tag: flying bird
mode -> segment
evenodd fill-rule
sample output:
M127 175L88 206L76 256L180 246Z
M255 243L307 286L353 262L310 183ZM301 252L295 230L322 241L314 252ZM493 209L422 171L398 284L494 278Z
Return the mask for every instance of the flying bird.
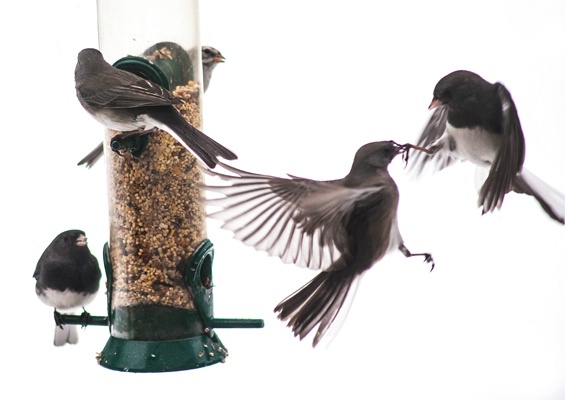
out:
M410 253L400 235L397 219L399 191L387 168L395 156L402 153L406 158L410 148L426 151L408 144L402 146L391 141L367 143L357 151L350 171L343 179L320 181L292 176L284 178L248 172L223 164L218 164L228 172L222 174L216 170L204 170L207 174L225 181L226 185L203 185L204 189L224 196L205 200L207 205L221 208L208 216L224 221L222 227L233 232L235 238L256 249L280 258L283 262L320 271L311 281L277 305L275 309L279 319L287 321L292 330L301 340L317 327L313 343L315 348L343 308L347 299L351 298L362 275L389 252L400 250L406 257L421 256L434 267L432 256L428 253Z
M501 207L505 196L509 192L523 193L534 197L549 216L561 224L565 224L565 196L523 167L525 156L525 141L516 106L507 88L500 82L491 84L475 73L463 70L459 70L446 75L436 84L429 109L435 109L417 144L427 148L433 155L418 153L410 168L418 175L428 168L439 170L447 167L460 160L467 160L476 165L478 175L486 173L487 177L479 191L478 204L482 209L483 214Z

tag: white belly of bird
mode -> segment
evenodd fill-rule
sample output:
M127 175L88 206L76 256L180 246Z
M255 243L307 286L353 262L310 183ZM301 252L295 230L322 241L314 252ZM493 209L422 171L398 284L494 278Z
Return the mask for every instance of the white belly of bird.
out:
M140 129L144 129L144 125L142 123L128 119L118 120L113 116L108 116L102 112L93 116L97 121L106 127L112 130L120 132L125 132L134 131Z
M63 292L47 289L45 289L40 297L41 301L48 305L57 309L58 310L70 310L83 307L91 302L95 298L95 294L82 293L66 290Z
M455 128L448 123L446 129L449 140L455 142L455 148L452 152L460 159L467 160L479 166L490 166L495 158L501 145L501 140L500 135L491 134L481 129ZM446 145L449 147L449 143Z

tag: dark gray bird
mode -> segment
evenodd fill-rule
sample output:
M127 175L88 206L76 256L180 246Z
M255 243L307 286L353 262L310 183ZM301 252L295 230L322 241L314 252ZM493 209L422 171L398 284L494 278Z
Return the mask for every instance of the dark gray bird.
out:
M203 89L204 93L207 91L213 71L218 64L224 62L225 60L224 56L216 49L210 46L202 46L201 50L202 54ZM77 165L84 165L88 168L92 167L101 157L103 154L103 143L101 142L97 147L92 150L89 154L79 161Z
M71 312L75 309L83 308L82 319L88 320L89 314L83 309L97 296L101 274L97 260L91 253L87 245L87 239L84 232L80 230L69 230L59 234L44 251L39 260L33 275L36 280L36 294L41 301L49 306L54 307L54 314L56 323L54 341L54 346L61 346L67 343L76 344L78 340L78 333L75 325L61 325L59 311Z
M501 207L506 194L511 191L528 194L534 197L550 217L562 224L565 224L565 196L522 167L525 157L525 141L516 107L507 88L499 82L491 84L473 72L461 70L450 73L442 78L435 87L432 101L429 108L435 110L418 141L419 146L427 147L434 155L430 156L418 153L411 168L418 174L430 167L438 170L447 167L460 160L467 160L477 165L477 178L482 174L484 182L479 192L478 204L482 209L483 214Z
M397 225L398 188L386 169L393 158L400 153L407 154L412 145L399 145L391 141L368 143L357 151L349 175L337 180L319 181L296 177L282 178L243 171L220 163L229 173L208 170L204 172L225 181L230 185L204 186L206 190L221 194L225 197L205 200L208 205L222 208L208 215L224 221L223 228L233 231L235 238L252 247L278 257L284 262L322 271L303 287L276 306L275 310L280 320L287 320L295 335L302 339L318 326L312 345L317 345L334 321L363 274L389 252L399 250L407 257L423 256L425 261L434 264L431 255L427 253L412 254L405 246Z
M229 160L233 160L237 158L235 154L188 123L173 105L182 101L172 96L170 92L158 85L129 72L113 67L104 60L102 54L96 49L89 48L81 51L78 56L78 60L75 72L76 92L79 101L86 111L107 128L122 132L118 137L125 138L146 134L156 128L166 131L187 149L193 153L211 168L215 167L219 157Z

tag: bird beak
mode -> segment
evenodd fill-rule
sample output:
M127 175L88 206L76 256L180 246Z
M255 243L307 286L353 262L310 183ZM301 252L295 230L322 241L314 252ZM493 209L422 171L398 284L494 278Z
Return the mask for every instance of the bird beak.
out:
M215 56L213 60L215 61L213 62L220 63L225 62L225 57L221 55L216 55L218 56Z
M434 109L443 104L440 100L434 97L430 104L428 108L428 110L430 110Z
M87 244L87 239L84 235L80 234L76 241L76 245L80 247L88 245Z

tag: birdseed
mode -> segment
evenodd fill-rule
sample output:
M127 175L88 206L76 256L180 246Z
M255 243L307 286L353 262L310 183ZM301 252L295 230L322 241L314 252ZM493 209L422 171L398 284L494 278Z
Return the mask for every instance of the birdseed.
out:
M108 178L110 222L110 237L109 252L113 270L112 298L113 336L141 340L173 338L186 335L186 325L180 322L177 331L171 326L160 327L160 317L178 318L183 312L195 310L194 300L185 283L183 275L188 260L198 246L206 237L204 208L199 201L201 197L198 183L202 182L202 176L197 165L197 159L166 132L157 129L150 137L147 146L137 158L127 151L122 154L106 150ZM184 100L176 107L188 122L199 129L201 123L199 97L200 90L197 83L190 81L187 85L178 87L171 94ZM117 132L106 130L106 146ZM148 333L147 324L152 327ZM155 320L155 313L159 314Z

